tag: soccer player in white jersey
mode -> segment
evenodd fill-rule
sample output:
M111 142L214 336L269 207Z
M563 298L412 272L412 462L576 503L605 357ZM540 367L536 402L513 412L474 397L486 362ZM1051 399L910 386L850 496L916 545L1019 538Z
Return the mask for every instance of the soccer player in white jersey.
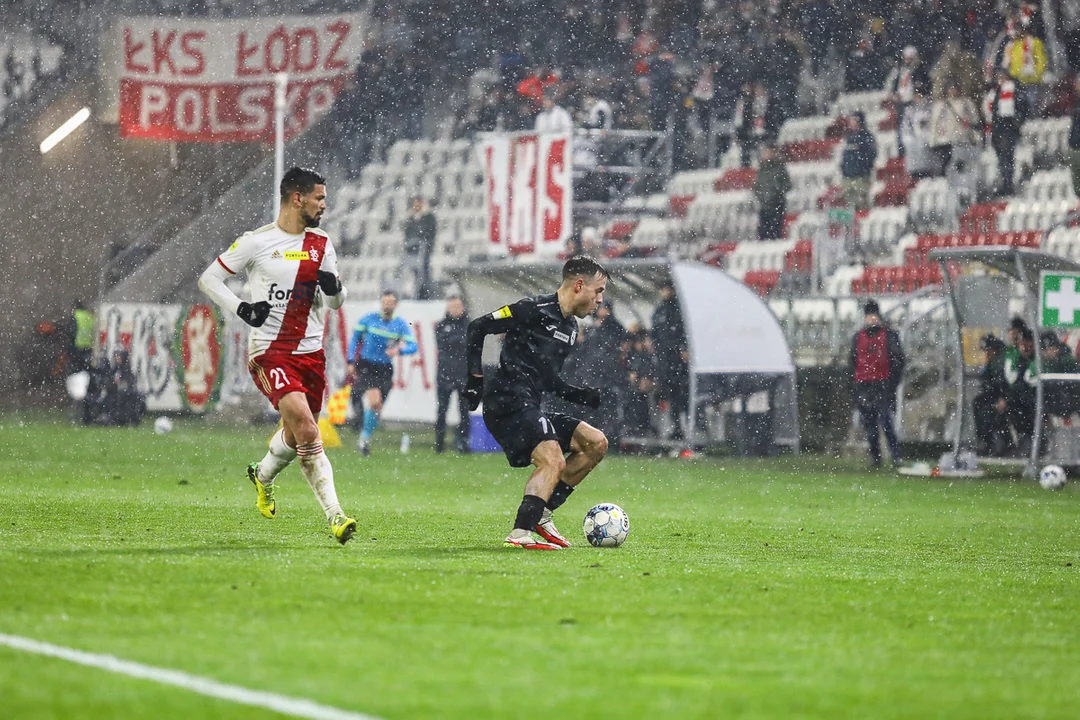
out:
M250 325L248 349L249 369L256 385L280 413L284 427L273 435L265 458L248 466L248 477L257 490L257 508L267 519L275 517L274 479L294 458L299 457L301 470L324 511L333 536L344 545L356 531L356 521L343 512L335 490L332 466L324 453L316 417L321 409L325 388L325 358L322 346L324 319L328 307L338 309L347 297L337 273L336 254L328 234L316 228L326 207L325 179L311 170L293 167L284 176L280 184L281 208L276 222L242 235L203 272L198 287L226 312L233 312ZM224 280L242 271L246 272L252 302L244 302L227 287Z

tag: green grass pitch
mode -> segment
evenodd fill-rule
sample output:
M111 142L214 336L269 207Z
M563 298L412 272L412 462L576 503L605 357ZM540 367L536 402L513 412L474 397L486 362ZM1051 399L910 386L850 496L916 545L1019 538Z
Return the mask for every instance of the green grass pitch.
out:
M525 472L509 470L501 456L436 456L419 440L407 457L398 455L396 433L385 433L368 459L345 447L331 451L340 497L361 524L356 540L342 548L331 540L313 496L295 466L279 478L277 519L260 518L243 467L262 455L268 431L182 423L167 437L142 429L75 428L42 420L22 426L0 417L5 457L0 470L0 632L186 672L386 718L1074 718L1080 715L1080 493L1073 484L1057 494L1005 478L955 482L861 473L857 465L806 457L763 461L608 458L556 516L576 546L557 553L529 553L501 547L523 490ZM272 717L271 713L0 646L0 718L117 718ZM630 537L621 549L598 550L585 544L579 527L585 510L603 500L622 504L632 520Z

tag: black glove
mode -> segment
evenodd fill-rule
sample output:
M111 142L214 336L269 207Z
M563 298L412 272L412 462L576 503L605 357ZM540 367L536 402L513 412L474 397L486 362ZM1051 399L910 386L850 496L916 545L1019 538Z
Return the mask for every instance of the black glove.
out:
M484 381L482 376L477 376L469 374L465 390L463 396L470 412L476 410L480 403L483 389Z
M253 304L245 302L241 302L236 310L236 314L249 325L253 327L259 327L263 325L269 316L271 309L270 303L266 301L260 301Z
M327 271L317 270L317 282L323 293L330 297L338 294L342 291L342 284L337 275Z
M589 407L595 409L600 407L602 400L601 391L593 388L581 388L573 386L568 386L562 394L562 398L572 403Z

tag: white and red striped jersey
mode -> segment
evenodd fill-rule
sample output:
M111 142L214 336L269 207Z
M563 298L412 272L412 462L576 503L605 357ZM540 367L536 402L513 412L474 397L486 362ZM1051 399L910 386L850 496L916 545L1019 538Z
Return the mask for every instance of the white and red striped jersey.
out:
M244 234L216 259L216 263L230 275L246 271L252 303L268 301L272 310L263 326L249 328L248 354L250 359L267 352L301 354L315 352L322 348L325 315L329 306L339 307L344 300L345 290L330 303L318 286L316 272L322 270L338 275L336 253L328 235L320 229L308 228L301 234L288 234L273 223Z

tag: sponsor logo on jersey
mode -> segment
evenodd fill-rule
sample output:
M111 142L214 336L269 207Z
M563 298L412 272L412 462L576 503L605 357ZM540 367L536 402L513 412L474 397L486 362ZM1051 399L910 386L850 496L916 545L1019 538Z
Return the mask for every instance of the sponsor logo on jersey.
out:
M239 242L237 239L228 249L229 252L234 251L238 246Z
M273 282L268 289L267 300L272 303L276 303L286 302L294 298L301 300L309 300L314 299L316 290L318 289L317 281L309 281L299 283L293 288L287 289Z
M279 250L274 250L270 257L274 260L277 260L282 258L282 256Z
M559 331L555 331L552 336L556 339L566 343L570 343L572 338L568 335Z
M311 254L317 254L317 251L312 250L310 255L308 251L288 251L284 253L284 259L288 261L305 261L316 258L310 257Z
M505 306L491 313L491 318L498 320L513 317L509 306Z

